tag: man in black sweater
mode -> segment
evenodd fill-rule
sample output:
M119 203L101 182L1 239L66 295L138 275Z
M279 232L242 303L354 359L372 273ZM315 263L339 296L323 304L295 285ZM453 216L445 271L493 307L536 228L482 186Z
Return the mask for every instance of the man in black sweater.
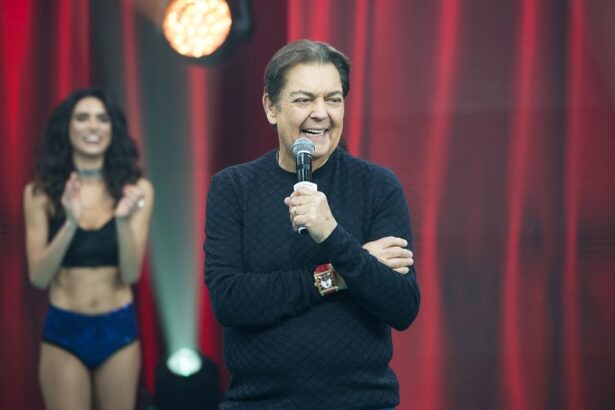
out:
M399 403L398 381L389 366L392 355L391 327L404 331L418 314L420 298L411 251L411 229L407 205L398 179L390 170L354 157L338 147L343 127L344 101L349 89L349 66L347 57L327 44L302 39L287 45L275 54L266 69L263 103L267 119L278 132L279 148L249 163L229 167L213 177L208 194L206 232L206 280L216 317L224 327L224 357L232 377L221 409L391 409ZM306 138L313 142L313 181L318 189L296 186L296 165L292 147L298 138ZM304 227L308 235L297 234L298 227Z

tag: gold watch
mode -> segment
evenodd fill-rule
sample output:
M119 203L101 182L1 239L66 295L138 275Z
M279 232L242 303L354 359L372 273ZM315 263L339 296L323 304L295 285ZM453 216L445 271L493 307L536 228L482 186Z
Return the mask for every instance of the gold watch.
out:
M323 264L316 267L313 274L314 278L314 285L322 296L326 296L335 293L339 290L338 279L336 273L331 264Z

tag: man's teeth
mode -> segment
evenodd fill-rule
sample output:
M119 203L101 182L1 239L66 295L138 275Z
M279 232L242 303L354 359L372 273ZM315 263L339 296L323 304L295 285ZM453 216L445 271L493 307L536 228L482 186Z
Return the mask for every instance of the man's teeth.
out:
M305 129L304 132L308 134L315 135L320 135L324 134L326 130L322 129L321 130L309 129Z

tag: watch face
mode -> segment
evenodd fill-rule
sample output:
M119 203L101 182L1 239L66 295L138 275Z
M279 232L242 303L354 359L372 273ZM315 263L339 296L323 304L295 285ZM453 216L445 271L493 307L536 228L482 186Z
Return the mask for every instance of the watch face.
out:
M334 275L332 270L322 272L314 274L315 280L315 284L321 294L321 295L325 295L329 293L337 291L337 287L335 281Z
M321 275L320 282L320 286L324 289L328 289L332 287L333 285L333 278L331 272L325 272L322 277Z

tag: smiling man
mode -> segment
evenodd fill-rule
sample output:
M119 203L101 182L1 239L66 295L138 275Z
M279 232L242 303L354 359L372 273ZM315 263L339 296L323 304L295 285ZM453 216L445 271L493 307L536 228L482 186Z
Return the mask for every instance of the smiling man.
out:
M286 45L275 54L266 68L263 104L267 120L277 132L279 147L251 162L230 167L215 175L210 185L207 203L205 280L209 290L215 315L224 328L224 355L231 378L222 409L392 409L400 402L398 381L389 366L392 355L391 328L404 331L418 315L420 296L414 269L408 208L398 179L390 170L355 157L338 147L342 135L345 99L350 89L348 58L326 43L302 40ZM297 178L293 144L300 138L308 138L314 145L312 168L317 190L294 186ZM308 235L297 234L298 226L304 226Z
M297 65L289 69L286 74L286 85L279 95L274 95L266 92L263 97L263 103L268 120L272 125L276 126L279 139L280 149L278 161L282 168L291 172L295 172L295 159L292 150L292 146L296 139L303 137L310 139L315 145L313 168L316 169L323 165L338 145L342 133L344 112L344 99L345 91L342 86L339 72L333 64L314 63Z

